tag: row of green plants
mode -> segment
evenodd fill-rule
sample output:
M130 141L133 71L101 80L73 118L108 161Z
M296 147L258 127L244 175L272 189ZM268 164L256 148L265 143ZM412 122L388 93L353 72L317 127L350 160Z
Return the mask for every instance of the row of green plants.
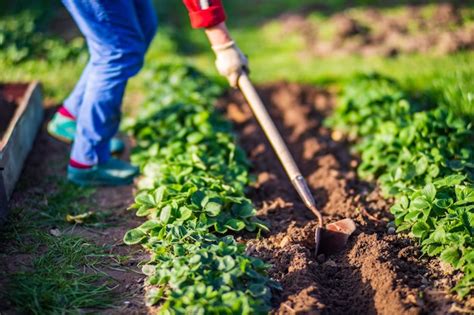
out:
M137 184L138 190L133 207L137 215L148 219L145 223L127 232L123 239L126 244L141 244L151 255L151 259L143 264L142 270L147 276L147 302L151 305L159 304L161 314L256 314L269 312L271 291L279 285L267 277L268 266L262 260L246 255L244 244L239 244L230 233L243 230L257 232L268 228L255 217L256 210L244 193L250 179L248 162L244 153L235 143L230 124L215 109L213 104L222 91L218 85L193 68L179 62L153 66L145 74L149 94L137 118L126 121L124 126L137 142L131 156L133 163L140 166L142 175Z
M398 232L406 232L419 241L423 254L430 256L438 256L444 262L461 271L463 276L454 289L461 297L467 296L474 286L474 134L472 122L456 116L445 106L435 106L412 97L405 92L393 81L388 78L377 75L364 75L357 78L346 87L339 105L327 123L332 127L344 131L351 139L356 140L355 150L360 154L361 162L358 168L359 177L369 180L377 180L385 196L394 196L396 201L391 210L394 216Z
M87 54L85 41L79 37L68 42L59 37L48 32L48 22L51 18L45 11L35 10L27 10L12 14L0 17L0 51L2 61L7 63L16 64L31 59L43 59L53 63L68 60L76 60L79 58L87 59Z

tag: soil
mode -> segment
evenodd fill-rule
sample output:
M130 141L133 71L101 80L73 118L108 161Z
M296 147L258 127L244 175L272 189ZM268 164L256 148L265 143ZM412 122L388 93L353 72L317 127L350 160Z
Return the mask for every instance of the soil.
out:
M307 48L304 52L319 56L332 56L357 54L366 56L377 55L389 57L404 53L433 53L443 55L465 50L474 50L474 26L472 22L472 17L463 16L462 6L451 3L440 3L432 6L433 10L431 14L426 14L427 7L420 5L406 6L398 15L391 15L384 13L382 9L369 7L363 9L343 11L332 15L325 24L325 28L331 28L331 38L322 38L319 31L319 26L308 18L310 12L285 14L279 18L283 25L282 29L285 35L289 33L299 33L305 41Z
M102 314L144 314L148 312L144 302L144 291L143 286L144 276L136 265L146 259L146 255L139 246L135 247L127 246L121 242L126 231L142 224L133 212L126 209L133 203L133 185L113 188L97 188L87 203L95 206L91 211L112 213L102 221L104 228L99 228L75 225L59 229L60 233L82 236L89 241L101 246L106 245L109 253L114 255L129 256L122 262L112 260L100 270L109 275L117 303L114 308L97 310ZM70 150L69 145L60 142L47 135L46 124L51 118L55 111L55 106L50 105L46 110L44 123L40 132L37 137L32 150L27 160L16 189L12 196L10 204L10 209L26 209L26 211L37 211L38 206L34 203L38 201L38 196L44 196L45 202L57 189L57 178L66 176L66 167ZM33 259L42 253L23 253L14 248L14 245L7 244L0 239L0 292L8 280L8 274L29 267ZM6 303L0 303L0 314L14 314L14 307ZM121 158L126 158L129 154L128 149ZM52 230L57 228L51 225Z
M342 252L331 255L314 255L314 217L299 200L265 138L240 94L233 91L217 104L234 123L242 147L248 152L257 180L248 193L259 210L257 215L270 225L271 232L256 239L254 234L240 235L240 239L247 243L248 253L271 263L270 276L281 283L283 290L273 292L273 314L390 314L457 313L474 311L472 299L461 302L447 292L459 275L434 260L423 258L415 244L405 237L388 233L387 223L391 218L389 212L390 202L383 199L376 187L357 178L355 170L359 160L348 151L348 143L337 134L321 125L334 106L334 97L332 93L312 87L285 83L262 86L259 91L308 181L327 223L346 217L352 218L357 223L357 229ZM60 232L82 236L99 245L107 245L111 253L131 257L124 262L107 265L102 269L114 280L114 291L117 295L117 307L98 312L109 314L139 314L154 313L157 309L148 309L144 303L144 276L139 272L137 264L145 259L146 255L139 246L132 247L122 244L122 238L127 229L140 225L141 220L125 209L133 202L133 186L118 188L100 188L90 197L95 211L112 211L113 215L106 218L107 227L99 229L75 225ZM69 147L47 136L44 125L35 143L12 200L12 208L23 208L33 212L38 207L30 200L37 200L36 196L50 196L57 187L52 176L65 176ZM29 266L37 253L21 253L0 242L0 254L0 264L7 274ZM0 313L13 314L12 306L4 303L0 307ZM47 108L45 123L52 115L55 109ZM0 291L8 279L0 277Z
M423 258L416 245L406 237L389 234L387 224L392 217L389 213L390 201L384 200L375 186L358 179L354 170L359 160L348 151L348 144L343 140L335 141L331 138L341 138L323 126L322 122L334 106L334 96L327 91L308 86L284 83L263 86L259 89L263 99L307 180L327 223L347 217L351 218L357 223L357 229L344 250L334 255L314 255L314 237L315 217L302 204L239 92L231 93L218 105L235 124L241 146L248 152L257 180L248 193L257 207L259 217L269 223L271 232L258 239L243 235L242 240L247 242L248 253L260 257L273 265L269 275L281 283L283 290L274 294L273 314L392 314L453 313L464 311L474 311L472 298L463 304L447 292L458 276L434 260Z
M27 89L27 84L0 84L0 145L2 142L2 138L7 130L11 121L14 116L19 105Z

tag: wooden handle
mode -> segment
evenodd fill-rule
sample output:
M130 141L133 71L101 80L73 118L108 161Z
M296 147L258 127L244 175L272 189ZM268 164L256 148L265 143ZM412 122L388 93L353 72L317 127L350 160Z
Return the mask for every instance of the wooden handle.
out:
M288 176L292 182L297 177L301 176L301 173L298 168L286 145L259 96L251 82L247 74L243 73L239 79L238 84L241 90L248 102L257 120L262 128L284 168Z
M306 206L318 217L318 226L321 227L323 223L321 214L316 208L315 200L304 178L298 168L293 158L286 145L264 105L246 73L243 73L239 79L238 84L241 90L248 102L256 118L263 130L277 155L293 185Z

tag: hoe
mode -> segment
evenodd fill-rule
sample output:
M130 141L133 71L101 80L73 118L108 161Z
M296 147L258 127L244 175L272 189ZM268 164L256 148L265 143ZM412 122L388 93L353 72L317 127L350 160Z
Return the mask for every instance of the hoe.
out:
M314 199L305 180L295 162L285 143L268 113L263 103L251 82L247 74L243 73L240 77L238 83L240 89L247 100L256 118L273 148L298 194L308 209L310 209L317 219L317 223L315 233L315 252L332 253L339 251L344 248L350 235L354 232L356 227L354 221L348 218L329 224L324 228L322 215L318 210Z

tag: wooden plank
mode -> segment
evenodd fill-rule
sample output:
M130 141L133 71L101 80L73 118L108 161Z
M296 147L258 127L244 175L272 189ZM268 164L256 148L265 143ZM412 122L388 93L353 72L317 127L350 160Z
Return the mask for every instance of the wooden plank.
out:
M38 82L34 82L29 85L24 97L11 123L12 124L4 137L0 147L0 174L2 178L0 188L0 214L0 218L6 216L7 203L14 189L16 183L20 175L25 161L33 145L37 132L41 125L43 118L43 109L41 88Z

